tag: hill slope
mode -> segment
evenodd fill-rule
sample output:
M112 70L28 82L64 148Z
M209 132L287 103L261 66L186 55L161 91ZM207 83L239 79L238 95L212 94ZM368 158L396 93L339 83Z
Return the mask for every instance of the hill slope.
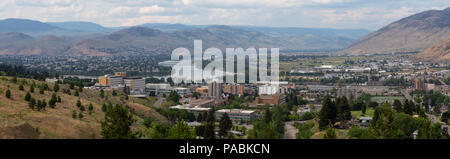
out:
M415 58L429 61L440 62L450 62L450 37L446 39L429 48L414 56Z
M108 35L87 39L73 46L67 53L71 54L100 55L108 55L137 53L156 54L170 54L175 48L184 47L192 49L194 40L203 40L203 48L215 47L225 51L225 48L235 48L239 47L246 48L252 47L259 48L280 48L281 51L286 50L322 49L339 48L349 43L350 39L344 38L329 38L313 37L305 38L293 36L270 36L258 31L254 31L249 29L243 29L226 26L211 26L204 28L179 30L168 32L158 30L145 27L134 27L118 31Z
M410 16L390 24L387 26L362 38L354 43L341 52L344 53L357 55L364 54L384 53L420 51L450 36L450 8L443 10L433 10L427 11Z
M72 96L61 91L63 89L69 89L69 85L60 85L60 91L55 93L62 98L62 103L56 103L56 108L50 108L48 105L45 110L38 111L30 109L27 102L24 98L32 83L39 85L45 82L28 79L19 79L17 83L12 82L11 77L1 77L0 78L0 138L90 138L101 138L101 126L100 122L104 119L104 114L101 108L102 104L108 102L115 104L123 104L126 106L130 104L134 106L144 107L141 109L146 112L147 116L157 123L168 123L167 119L148 107L135 103L124 102L120 100L121 96L112 96L110 92L106 91L107 100L99 97L99 91L85 89L79 93L79 97L74 96L75 90L71 90ZM50 90L45 92L44 94L40 94L37 86L31 96L37 100L42 100L49 101L53 92ZM72 111L81 112L75 103L79 99L86 109L83 113L82 119L72 117ZM143 116L136 115L133 117L137 120L131 129L140 130L143 126ZM92 114L88 114L87 107L91 102L94 108ZM11 92L11 98L5 97L5 93L8 88ZM24 91L19 90L19 84L24 83ZM47 83L51 89L53 84Z

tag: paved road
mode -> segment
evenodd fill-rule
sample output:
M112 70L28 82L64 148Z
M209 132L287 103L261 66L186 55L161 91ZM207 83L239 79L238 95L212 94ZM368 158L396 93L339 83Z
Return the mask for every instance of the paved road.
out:
M416 104L417 104L413 98L407 91L406 89L401 89L401 93L403 94L405 98L412 101Z
M158 99L155 103L154 105L156 108L160 108L161 104L165 101L165 98L158 97Z
M293 121L288 121L290 122L285 122L285 130L284 139L296 139L296 134L298 131L298 129L293 126L294 121L293 123Z

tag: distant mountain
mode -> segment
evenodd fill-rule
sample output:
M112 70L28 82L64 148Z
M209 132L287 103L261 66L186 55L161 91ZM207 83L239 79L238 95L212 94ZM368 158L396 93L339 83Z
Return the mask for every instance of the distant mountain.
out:
M328 37L343 37L353 39L358 39L370 33L370 31L363 29L344 29L322 28L313 28L291 27L274 27L252 26L241 26L238 25L234 26L229 26L233 28L245 29L262 32L269 35L276 36L296 36L303 37L307 36ZM147 23L138 26L153 28L151 29L157 29L163 31L176 31L190 29L198 29L210 27L215 25L190 25L180 24L158 23Z
M163 31L176 31L188 29L194 29L205 28L209 26L207 25L191 25L179 24L161 23L145 23L147 24L137 25L141 27L146 27L154 29L157 29Z
M414 55L414 57L419 59L424 60L438 62L445 62L450 63L450 37L448 37L448 38L425 50L418 54Z
M71 37L59 37L51 35L34 38L26 34L20 33L10 32L12 33L0 33L0 55L56 55L65 53L76 41L77 38Z
M250 31L255 31L260 32L273 37L276 37L288 40L292 40L299 41L299 45L303 48L300 50L316 49L345 48L353 42L362 37L370 33L370 31L362 29L343 29L321 28L312 28L290 27L272 27L250 26L228 26L237 29L244 29ZM180 24L158 23L147 23L140 26L156 29L163 31L167 31L171 32L192 29L203 29L209 27L216 26L214 25L190 25Z
M3 20L0 20L0 32L20 32L24 33L31 32L48 32L54 30L56 30L61 29L55 26L37 21L24 19L7 19Z
M240 29L236 29L225 26L212 26L202 29L192 29L170 32L164 32L159 30L143 27L134 27L118 31L111 34L84 40L73 47L69 52L73 54L99 55L122 54L138 53L161 54L170 54L173 49L180 47L193 48L193 44L194 40L203 40L203 48L214 47L222 49L229 47L242 47L246 48L251 47L274 47L283 45L284 41L280 41L271 37L258 32L253 32ZM295 45L291 42L286 42L290 44Z
M387 26L362 38L354 43L341 52L343 53L356 55L365 54L372 54L379 53L383 54L387 53L404 52L414 52L423 50L450 36L450 8L443 10L433 10L427 11L410 16L390 24Z
M249 26L234 26L237 28L243 28L257 31L265 33L270 35L277 36L291 36L306 37L310 36L321 37L325 38L328 37L339 37L353 39L358 39L370 33L370 31L363 29L344 29L322 28L312 28L290 27L269 27Z
M280 48L280 52L289 52L319 50L334 50L346 47L356 39L369 32L364 30L324 29L292 28L259 27L249 26L200 25L171 24L163 23L150 23L135 27L129 27L107 28L97 24L88 22L53 22L43 23L36 21L21 19L9 19L1 21L3 26L0 37L0 54L34 54L38 55L42 54L49 55L67 54L80 55L107 55L140 53L155 54L170 54L173 49L180 47L193 48L193 40L203 40L203 48L216 47L224 50L228 47L241 47L245 48L254 47ZM25 28L14 27L18 25L25 25Z
M115 29L107 28L95 23L87 22L82 22L74 21L72 22L50 22L46 23L60 28L62 28L68 30L78 31L83 32L111 32L117 30Z

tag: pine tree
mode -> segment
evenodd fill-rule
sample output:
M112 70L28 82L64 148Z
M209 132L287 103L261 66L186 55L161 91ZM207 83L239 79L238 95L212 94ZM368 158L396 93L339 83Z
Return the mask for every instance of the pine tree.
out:
M336 139L337 137L335 129L334 129L332 124L330 123L332 122L330 122L327 127L326 132L324 135L324 139Z
M404 113L411 115L413 114L414 103L412 101L406 100L405 101L403 110L404 108Z
M82 105L82 104L80 100L81 99L78 99L76 105L79 109Z
M73 110L72 117L72 118L76 119L77 118L77 114L75 110Z
M24 89L23 85L21 85L23 84L19 85L19 90L23 91Z
M337 110L335 103L332 101L331 100L329 96L326 96L323 102L321 111L319 113L319 127L321 130L325 129L325 128L329 123L333 124L336 122L336 118Z
M196 119L197 122L202 122L203 120L203 118L202 113L199 113L197 117L197 121Z
M29 102L29 107L33 110L34 110L36 103L35 99L33 98L31 98Z
M220 120L219 127L220 131L219 129L219 136L224 137L231 128L232 126L232 122L229 117L227 113L224 113Z
M81 119L84 117L82 113L83 112L79 112L78 116L80 120Z
M365 115L366 113L367 106L364 104L363 103L361 110L362 114Z
M394 109L398 112L402 112L403 110L403 108L401 107L403 107L401 102L397 99L395 99L393 105ZM406 103L405 101L405 105L406 107Z
M103 103L102 108L101 108L103 112L106 112L107 108L105 103Z
M42 108L42 104L41 100L37 100L37 109L39 112Z
M31 85L30 88L30 92L33 93L34 93L34 85Z
M25 96L25 101L30 101L31 97L31 95L28 91L27 94Z
M93 106L91 102L88 107L89 114L91 114L93 110Z
M85 111L85 108L82 104L80 107L80 111L82 112Z
M55 108L57 100L56 94L54 93L53 93L51 98L49 102L49 106L52 108Z
M127 139L136 138L135 134L132 131L130 127L135 121L133 118L132 114L125 108L121 105L119 104L112 108L113 109L108 109L105 114L105 118L103 122L101 124L102 129L101 134L105 139Z
M78 97L79 95L79 94L78 90L74 92L76 93L73 95Z
M58 83L55 83L53 88L54 92L58 92L60 88L59 87Z
M204 137L206 139L214 139L215 137L215 130L214 132L215 126L215 116L214 111L215 110L211 109L206 118L205 132Z
M346 121L351 119L351 108L349 104L348 99L344 96L340 97L342 98L338 98L335 104L337 108L337 120L342 121Z
M6 98L11 98L11 91L8 89L5 94Z

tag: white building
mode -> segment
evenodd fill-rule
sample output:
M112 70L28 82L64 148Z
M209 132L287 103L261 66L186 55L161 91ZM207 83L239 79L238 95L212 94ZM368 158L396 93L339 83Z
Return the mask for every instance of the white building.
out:
M128 77L124 79L125 86L129 92L130 95L136 95L143 94L147 93L145 91L146 86L145 83L145 78L137 77Z

